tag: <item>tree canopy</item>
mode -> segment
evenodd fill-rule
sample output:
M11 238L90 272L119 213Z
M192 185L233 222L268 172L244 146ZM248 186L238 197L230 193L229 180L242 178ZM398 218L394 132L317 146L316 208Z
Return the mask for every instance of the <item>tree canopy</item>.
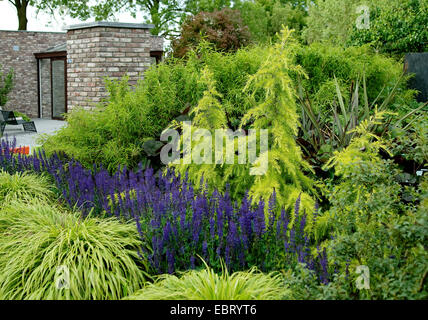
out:
M90 8L88 5L88 1L82 0L6 0L15 7L17 11L18 25L18 30L27 30L28 19L27 15L27 11L28 7L35 7L38 11L42 11L54 14L55 11L62 15L67 14L74 18L78 17L84 20L88 19L91 15Z

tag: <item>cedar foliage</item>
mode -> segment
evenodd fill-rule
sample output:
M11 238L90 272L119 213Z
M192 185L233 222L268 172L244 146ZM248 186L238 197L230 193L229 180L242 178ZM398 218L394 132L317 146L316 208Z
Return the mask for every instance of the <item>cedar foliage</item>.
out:
M241 119L240 129L269 129L269 141L267 171L265 175L253 175L249 173L259 170L260 163L254 163L238 164L239 155L235 154L234 164L182 164L173 164L183 176L187 171L190 180L197 186L202 180L210 186L214 186L221 190L225 190L229 184L232 197L240 199L248 189L254 203L258 202L262 197L267 203L275 190L280 205L290 208L301 192L303 208L313 208L313 201L309 194L301 191L314 192L314 182L303 173L312 169L302 158L302 152L294 140L298 132L299 120L296 107L294 88L290 77L291 73L305 74L300 66L294 65L294 57L297 44L291 37L292 32L285 28L279 37L278 43L270 48L266 60L254 75L249 76L247 83L243 90L252 105ZM207 89L198 104L191 112L194 116L191 128L202 128L210 130L214 140L214 129L226 128L225 110L221 103L221 96L215 89L216 83L211 72L205 68L201 80ZM236 151L238 142L236 138L234 143ZM192 149L199 143L192 142ZM223 156L225 148L223 143Z
M303 190L314 191L312 187L313 181L302 173L311 170L310 165L302 159L302 152L295 142L295 138L298 134L299 120L295 98L295 91L290 74L296 74L305 75L303 69L295 63L294 59L298 45L292 37L292 32L286 28L281 31L278 42L270 48L268 57L257 73L250 77L244 90L249 90L253 93L260 89L266 93L263 101L255 101L255 106L247 112L242 119L241 127L252 122L251 127L255 129L269 128L271 137L269 154L268 171L266 175L256 176L254 185L250 188L250 194L256 198L260 196L267 202L272 193L276 189L279 202L290 208L293 202ZM301 196L303 206L312 205L310 196L305 193Z

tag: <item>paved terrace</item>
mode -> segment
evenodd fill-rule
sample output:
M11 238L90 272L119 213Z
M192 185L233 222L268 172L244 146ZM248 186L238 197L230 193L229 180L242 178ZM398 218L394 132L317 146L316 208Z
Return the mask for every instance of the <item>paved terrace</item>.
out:
M0 138L3 140L7 138L12 141L15 136L17 143L17 147L22 146L30 146L30 154L33 148L40 145L37 142L37 138L42 134L53 134L59 129L65 126L67 122L63 121L44 119L31 119L35 122L37 133L24 131L22 125L15 126L13 125L7 125L5 129L3 137Z

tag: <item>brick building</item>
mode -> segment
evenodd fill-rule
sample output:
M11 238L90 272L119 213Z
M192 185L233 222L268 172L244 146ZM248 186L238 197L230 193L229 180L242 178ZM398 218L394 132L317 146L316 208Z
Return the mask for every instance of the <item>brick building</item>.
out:
M5 72L12 67L15 72L15 87L9 96L10 100L3 109L20 111L32 117L61 119L63 114L71 110L76 106L90 108L107 96L104 84L104 77L117 79L128 73L131 84L136 84L137 80L143 76L143 72L152 64L157 62L161 59L163 51L163 38L150 35L152 25L142 24L107 22L93 22L69 26L66 33L14 31L0 31L0 64Z

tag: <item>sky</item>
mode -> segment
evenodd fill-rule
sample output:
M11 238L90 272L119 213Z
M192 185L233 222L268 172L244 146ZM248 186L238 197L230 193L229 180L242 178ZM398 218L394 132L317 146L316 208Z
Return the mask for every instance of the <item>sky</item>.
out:
M83 22L77 19L73 19L69 17L52 16L42 12L37 15L35 8L29 7L27 11L28 25L27 27L28 31L56 31L54 32L64 31L64 27L68 25ZM18 21L16 9L8 0L0 0L0 30L18 30ZM137 14L137 18L132 18L130 14L126 13L121 13L116 15L115 20L121 22L135 22L139 23L143 22L142 14ZM95 19L90 19L85 22L93 21Z

